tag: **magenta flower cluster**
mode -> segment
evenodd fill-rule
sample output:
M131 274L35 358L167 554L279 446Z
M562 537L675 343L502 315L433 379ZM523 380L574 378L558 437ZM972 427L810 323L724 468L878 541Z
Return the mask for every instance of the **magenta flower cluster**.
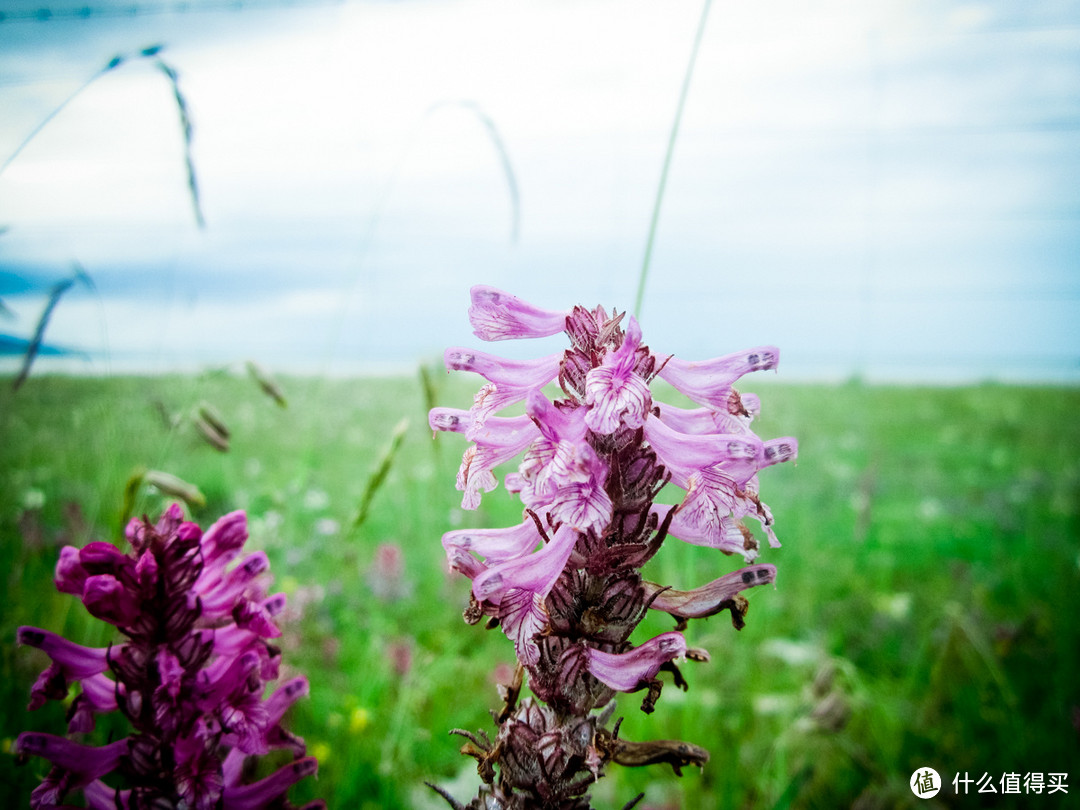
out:
M660 690L659 672L668 671L684 686L675 659L707 660L707 653L689 647L681 631L689 620L728 610L740 628L748 605L740 591L775 580L774 566L754 563L685 592L643 580L640 570L669 536L755 561L760 543L744 520L756 520L769 544L778 547L770 511L758 496L758 472L764 468L796 457L797 443L792 437L762 441L750 428L761 404L756 396L737 393L732 385L747 372L776 368L779 352L771 345L699 362L651 352L635 319L602 308L547 312L490 286L473 287L469 315L476 336L487 341L567 335L571 348L533 361L510 360L463 347L445 351L447 369L475 372L486 380L469 409L434 408L429 415L433 430L458 432L471 441L456 477L464 508L474 509L496 485L495 467L522 456L516 471L506 475L505 484L525 505L522 523L507 528L450 530L441 540L451 566L472 579L471 598L465 620L499 625L514 644L520 668L541 705L528 698L516 706L520 682L509 688L496 740L471 734L465 750L477 759L485 783L470 808L588 808L587 790L609 761L631 766L666 761L674 767L705 762L707 752L688 743L623 741L598 710L610 705L615 693L648 690L642 709L652 711ZM628 636L650 608L674 615L677 628L634 646ZM651 384L659 377L700 406L687 410L653 400ZM657 494L670 482L685 492L677 506L656 504ZM524 402L524 416L499 416L501 408ZM557 382L563 395L551 401L542 389Z
M227 514L203 533L197 524L184 521L179 505L172 505L156 524L134 519L125 531L132 550L127 554L108 542L92 542L82 548L63 547L56 570L56 588L80 598L90 614L118 628L125 641L102 648L87 648L42 628L20 627L17 641L43 650L52 661L32 688L30 709L38 709L49 700L64 700L77 685L68 713L69 737L26 731L15 740L14 753L43 757L53 765L31 798L31 808L55 808L73 791L81 791L88 806L95 809L175 808L248 810L266 807L287 808L286 790L297 781L316 772L316 759L305 756L304 742L281 726L285 710L309 690L305 677L291 678L265 698L266 684L278 678L281 655L270 640L281 635L274 618L286 607L284 594L267 595L269 562L262 551L237 559L248 536L244 512ZM103 746L91 746L71 738L93 731L96 715L119 711L129 720L133 733ZM274 748L290 749L293 761L259 781L245 783L250 757L264 755ZM103 779L115 771L115 786Z

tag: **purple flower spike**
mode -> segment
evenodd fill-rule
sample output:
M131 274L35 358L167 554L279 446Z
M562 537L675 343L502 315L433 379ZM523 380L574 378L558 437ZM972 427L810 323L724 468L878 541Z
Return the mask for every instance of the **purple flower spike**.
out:
M610 653L591 648L587 650L587 668L592 675L615 691L628 692L635 691L654 678L664 664L684 654L687 648L685 639L680 632L668 632L655 637L636 648L622 653Z
M564 331L567 313L544 310L531 305L516 296L486 285L477 285L471 288L471 305L468 315L476 336L482 340L493 341L520 338L538 338L554 335Z
M636 318L600 307L557 313L539 310L501 291L476 286L470 315L477 335L485 340L567 334L569 349L534 361L511 361L460 348L446 350L447 369L479 372L486 380L470 410L434 408L428 418L433 429L461 434L472 443L464 452L457 483L470 507L496 485L493 468L521 454L517 471L505 474L506 490L518 494L527 514L519 525L503 529L461 529L444 533L442 542L450 567L472 579L465 621L498 626L513 643L519 666L516 675L499 686L505 705L494 715L500 731L493 745L472 734L465 752L477 758L485 784L466 810L588 809L587 789L610 764L637 765L659 762L705 765L709 752L682 741L629 742L605 725L614 693L648 689L641 710L651 713L661 693L660 671L671 671L679 685L687 686L673 660L685 654L694 661L708 661L705 650L689 650L682 632L664 633L633 649L628 639L650 608L669 613L682 631L690 620L729 610L736 630L742 628L748 604L741 591L776 579L773 565L755 565L725 574L698 588L683 592L642 580L641 570L669 536L753 561L759 553L761 532L775 548L772 514L758 496L760 471L797 455L794 439L761 440L750 427L762 404L755 395L737 393L731 385L747 372L775 367L779 353L771 346L696 363L650 352ZM685 410L655 401L650 385L658 375L704 406ZM669 482L686 491L678 506L656 504L655 499ZM525 399L525 417L499 417L497 410ZM545 386L557 379L562 395L549 400ZM518 702L526 678L533 697ZM761 525L751 530L743 521L749 518Z
M308 688L306 678L295 678L264 701L267 682L277 678L281 652L267 642L282 633L273 620L284 608L283 596L265 597L268 558L258 551L231 565L247 537L245 513L236 511L214 524L205 534L174 505L154 525L145 520L130 523L125 533L134 548L127 554L103 541L63 550L56 577L58 589L80 596L88 612L116 626L128 641L100 649L82 647L44 629L21 627L18 642L44 650L53 661L31 690L31 709L37 709L50 699L64 700L71 682L81 683L69 710L69 732L93 732L96 715L118 710L132 723L131 735L98 749L46 734L24 733L16 743L16 752L45 757L54 766L30 799L33 810L60 805L68 792L80 789L91 808L175 807L210 808L273 806L291 808L282 794L295 780L314 769L314 760L299 760L301 768L290 767L255 785L239 785L244 758L284 746L303 757L303 741L281 728L282 714ZM99 779L119 767L129 788L120 792Z

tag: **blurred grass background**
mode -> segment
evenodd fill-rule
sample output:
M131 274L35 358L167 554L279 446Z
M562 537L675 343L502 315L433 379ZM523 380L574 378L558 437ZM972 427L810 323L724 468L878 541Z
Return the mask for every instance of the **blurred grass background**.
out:
M688 640L712 654L710 664L684 664L688 693L667 686L652 716L639 713L640 695L620 696L624 738L680 738L706 746L713 756L706 768L677 777L665 766L630 771L613 766L593 793L595 806L617 808L643 790L650 808L1080 807L1080 654L1076 624L1080 611L1080 390L992 385L929 388L781 383L748 377L739 388L763 395L759 436L798 436L800 460L762 473L762 496L772 508L783 547L762 554L779 568L777 588L752 591L747 627L737 633L724 616L690 624ZM31 685L47 661L38 651L13 646L17 625L36 624L92 646L109 643L111 627L89 620L76 599L54 591L52 573L61 544L118 538L125 485L137 468L163 470L198 486L207 501L191 515L205 527L227 510L246 508L252 535L247 548L268 551L276 584L291 600L283 641L285 673L304 672L312 683L311 696L293 708L290 723L320 760L319 778L292 789L293 800L323 796L333 808L445 807L422 782L436 781L467 802L479 780L450 728L493 730L488 710L498 707L495 682L513 660L512 644L500 633L462 623L468 581L447 574L439 539L450 527L510 525L520 519L520 503L499 487L475 513L462 512L453 482L465 440L451 434L433 440L425 419L428 400L466 408L476 385L438 373L423 379L282 380L289 407L279 408L245 376L217 372L194 376L111 378L31 377L17 395L0 379L0 641L0 807L23 807L46 767L39 759L19 767L7 749L25 728L64 733L63 707L52 705L32 715L25 710ZM1069 792L1052 796L952 795L951 784L932 802L918 802L907 786L913 770L932 766L950 783L953 775L1068 772ZM690 589L740 566L738 560L669 539L646 573L657 582ZM203 440L190 419L202 401L211 403L231 430L230 450L222 453ZM352 525L401 417L411 425L360 527ZM134 510L155 517L170 499L144 485ZM639 641L672 625L657 615L638 628ZM102 722L97 735L123 734L121 725Z

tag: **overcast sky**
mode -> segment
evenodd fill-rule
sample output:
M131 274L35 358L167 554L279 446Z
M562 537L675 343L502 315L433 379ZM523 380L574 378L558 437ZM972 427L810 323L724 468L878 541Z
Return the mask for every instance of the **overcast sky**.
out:
M702 2L602 0L509 3L487 0L263 5L145 2L136 15L114 0L14 0L0 26L0 161L113 57L161 43L163 60L176 69L193 124L192 152L206 227L194 225L177 110L169 83L150 59L133 59L91 81L0 173L0 318L0 334L30 336L52 285L82 265L96 287L74 286L54 309L47 342L89 352L75 364L91 372L185 368L256 360L279 369L338 372L435 358L446 344L474 343L464 316L470 284L494 283L551 309L582 303L632 308L664 153L702 7ZM641 320L650 346L689 357L713 356L764 342L782 347L781 375L946 379L1080 379L1080 2L716 0L711 6L666 188Z

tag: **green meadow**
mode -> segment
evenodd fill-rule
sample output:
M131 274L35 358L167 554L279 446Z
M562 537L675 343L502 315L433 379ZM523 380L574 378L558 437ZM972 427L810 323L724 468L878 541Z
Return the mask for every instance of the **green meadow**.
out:
M689 691L667 684L652 716L640 713L641 693L619 696L623 738L682 739L707 747L711 761L678 777L666 765L628 771L613 765L594 791L594 806L620 808L643 790L642 808L725 808L1080 807L1080 390L1007 386L933 387L785 384L773 375L744 378L739 388L763 396L758 435L799 437L799 460L761 473L761 497L772 509L783 548L765 550L760 560L778 565L777 586L754 589L745 629L736 632L725 614L689 625L688 642L709 651L711 662L680 664ZM22 808L48 766L40 759L17 764L9 746L22 729L65 733L63 705L26 712L30 687L48 660L38 650L14 647L16 626L34 624L95 647L115 640L109 626L89 619L76 598L55 591L51 576L61 545L121 538L123 512L155 517L171 499L138 476L140 470L164 471L196 486L205 500L190 513L204 528L228 510L246 509L252 534L247 549L265 549L290 606L283 625L283 675L305 673L312 693L292 709L288 723L320 761L319 776L292 789L293 801L321 796L336 808L445 808L424 782L437 782L464 803L474 794L479 778L450 729L494 730L488 711L499 706L495 683L513 661L512 645L500 632L462 622L469 582L447 572L439 539L451 527L509 525L520 520L520 503L500 487L474 512L463 512L453 479L466 441L455 434L433 438L425 417L431 403L468 407L475 381L441 373L390 379L282 379L288 407L280 407L245 376L219 372L196 376L100 378L33 376L14 394L10 379L0 380L0 807ZM740 560L669 538L646 572L655 581L686 590L740 566ZM207 402L230 430L227 452L202 438L194 418ZM947 783L936 799L921 802L908 787L913 771L934 767ZM1023 778L1029 774L1067 773L1068 793L1024 795ZM102 718L93 737L102 742L125 733L121 719ZM635 639L671 629L671 617L650 616ZM975 781L958 797L950 783L957 772ZM1020 795L1003 794L1009 773L1021 779ZM977 781L986 773L998 792L979 794ZM393 433L403 418L408 425L398 445Z

